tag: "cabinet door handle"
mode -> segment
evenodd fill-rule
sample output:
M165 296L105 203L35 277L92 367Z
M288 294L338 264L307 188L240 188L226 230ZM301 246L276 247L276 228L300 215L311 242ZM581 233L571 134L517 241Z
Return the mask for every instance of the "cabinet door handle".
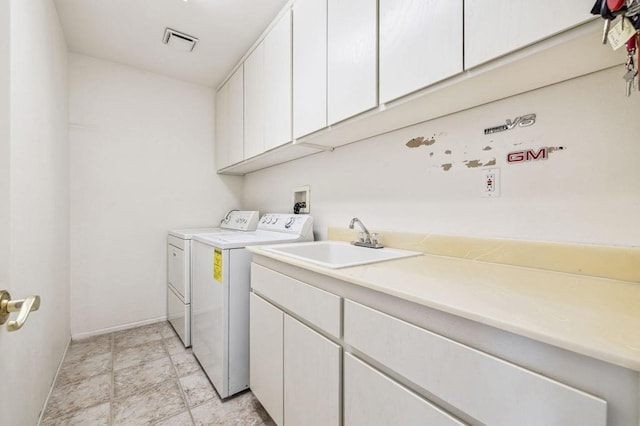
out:
M38 310L40 306L40 295L35 295L29 296L24 299L12 300L10 294L5 289L0 292L0 325L4 324L7 320L10 313L18 312L18 316L16 320L8 321L6 328L9 332L19 330L25 323L30 313L30 312Z

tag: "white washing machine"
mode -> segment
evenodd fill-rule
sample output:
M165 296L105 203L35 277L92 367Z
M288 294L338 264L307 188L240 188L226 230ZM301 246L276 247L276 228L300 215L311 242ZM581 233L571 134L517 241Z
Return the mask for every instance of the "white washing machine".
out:
M260 221L256 231L243 233L210 235L199 234L194 236L193 249L192 345L193 352L222 399L249 388L249 315L250 269L252 254L244 247L252 245L313 241L312 217L305 215L279 214L265 214Z
M222 221L220 227L180 229L170 231L167 240L167 318L186 347L191 346L191 307L192 265L191 261L192 247L192 240L195 235L202 234L219 234L243 231L252 231L256 229L260 213L256 211L230 211Z

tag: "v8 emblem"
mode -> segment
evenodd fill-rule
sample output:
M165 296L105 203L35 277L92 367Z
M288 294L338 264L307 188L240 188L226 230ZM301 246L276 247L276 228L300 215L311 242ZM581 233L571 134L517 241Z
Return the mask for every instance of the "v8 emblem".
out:
M536 114L529 114L517 117L513 121L510 119L506 119L506 124L485 129L484 130L485 135L514 129L516 127L527 127L535 124Z

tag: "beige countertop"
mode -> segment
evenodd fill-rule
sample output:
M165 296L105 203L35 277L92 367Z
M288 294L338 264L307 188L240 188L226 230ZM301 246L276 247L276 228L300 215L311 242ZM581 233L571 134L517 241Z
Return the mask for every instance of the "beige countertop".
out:
M259 246L248 248L252 252L331 277L494 327L640 372L640 283L538 269L428 254L422 256L340 269L330 269L264 250Z

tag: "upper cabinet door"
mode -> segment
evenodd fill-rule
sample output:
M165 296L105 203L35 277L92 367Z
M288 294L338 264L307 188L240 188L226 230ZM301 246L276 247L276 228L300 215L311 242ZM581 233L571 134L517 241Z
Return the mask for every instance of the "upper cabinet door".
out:
M332 124L343 120L377 106L377 0L328 0L328 123Z
M264 40L265 55L265 151L292 141L292 34L291 11L289 10L278 22Z
M250 158L264 152L265 148L264 138L265 132L265 102L264 98L265 88L265 84L264 75L265 71L264 56L264 43L262 41L244 62L244 159Z
M230 165L228 158L229 158L229 145L228 136L229 132L228 128L229 124L229 112L228 108L229 90L229 85L228 82L220 88L216 95L215 126L215 160L216 168L219 170Z
M546 2L502 0L467 0L464 5L464 17L465 39L464 45L465 57L465 69L470 68L548 37L594 18L589 12L593 2L586 2L582 0L568 0L550 3Z
M229 88L229 138L230 142L229 151L229 163L232 164L238 163L244 159L244 153L243 106L243 66L240 66L228 82Z
M243 133L243 66L240 66L232 76L218 92L216 98L216 138L215 145L216 165L217 169L221 169L244 160Z
M461 72L463 68L462 56L463 38L463 0L446 1L442 0L380 0L380 83L380 103L385 103Z
M327 123L327 0L297 0L293 7L293 135L296 139L326 127Z

